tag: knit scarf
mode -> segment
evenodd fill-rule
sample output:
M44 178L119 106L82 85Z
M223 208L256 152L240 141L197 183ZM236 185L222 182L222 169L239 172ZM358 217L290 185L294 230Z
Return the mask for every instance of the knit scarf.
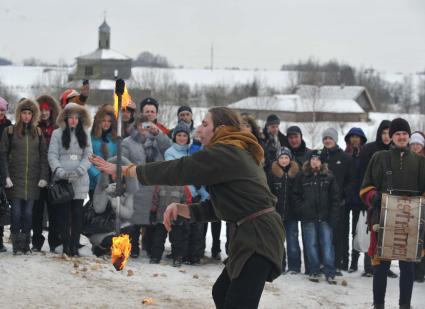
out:
M264 151L253 134L252 133L244 132L234 127L230 126L222 126L224 127L217 128L215 133L212 138L209 146L220 144L225 145L232 145L247 151L252 155L258 165L263 161L264 155Z

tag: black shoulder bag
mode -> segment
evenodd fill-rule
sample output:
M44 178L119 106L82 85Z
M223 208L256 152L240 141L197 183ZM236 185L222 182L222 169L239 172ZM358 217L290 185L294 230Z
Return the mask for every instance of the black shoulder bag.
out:
M74 197L74 191L72 185L68 180L64 179L60 179L55 181L55 175L58 168L57 167L54 171L48 187L48 200L52 205L63 204L71 201Z

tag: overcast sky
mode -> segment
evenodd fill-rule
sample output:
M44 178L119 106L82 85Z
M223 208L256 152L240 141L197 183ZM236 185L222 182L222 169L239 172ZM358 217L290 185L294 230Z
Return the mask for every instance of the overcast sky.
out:
M282 64L313 56L321 60L335 58L356 66L371 66L387 72L415 72L425 69L425 0L211 0L118 0L86 1L40 0L34 1L16 0L8 1L0 0L0 55L17 62L33 56L52 63L62 59L71 64L76 56L88 53L97 48L98 27L103 21L104 11L107 11L107 22L112 27L111 48L135 58L139 52L146 50L166 56L172 64L200 68L208 66L210 61L210 46L214 41L215 53L215 66L220 67L238 66L248 68L279 69Z

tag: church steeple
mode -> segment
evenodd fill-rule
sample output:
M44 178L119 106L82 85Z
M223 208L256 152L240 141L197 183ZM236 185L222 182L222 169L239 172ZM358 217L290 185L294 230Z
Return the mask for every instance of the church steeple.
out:
M104 22L100 25L99 30L99 44L98 48L101 49L109 49L110 47L110 28L106 21L106 17L105 16Z

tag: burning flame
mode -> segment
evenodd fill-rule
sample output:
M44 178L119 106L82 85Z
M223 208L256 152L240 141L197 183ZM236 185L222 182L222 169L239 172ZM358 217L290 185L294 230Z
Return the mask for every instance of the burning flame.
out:
M124 110L130 105L132 101L131 97L128 92L126 85L122 96L122 109ZM118 97L114 91L114 105L115 117L118 118Z
M111 253L112 263L117 271L119 271L123 269L128 261L130 255L131 247L130 239L128 234L123 234L116 237L113 237L112 242Z

